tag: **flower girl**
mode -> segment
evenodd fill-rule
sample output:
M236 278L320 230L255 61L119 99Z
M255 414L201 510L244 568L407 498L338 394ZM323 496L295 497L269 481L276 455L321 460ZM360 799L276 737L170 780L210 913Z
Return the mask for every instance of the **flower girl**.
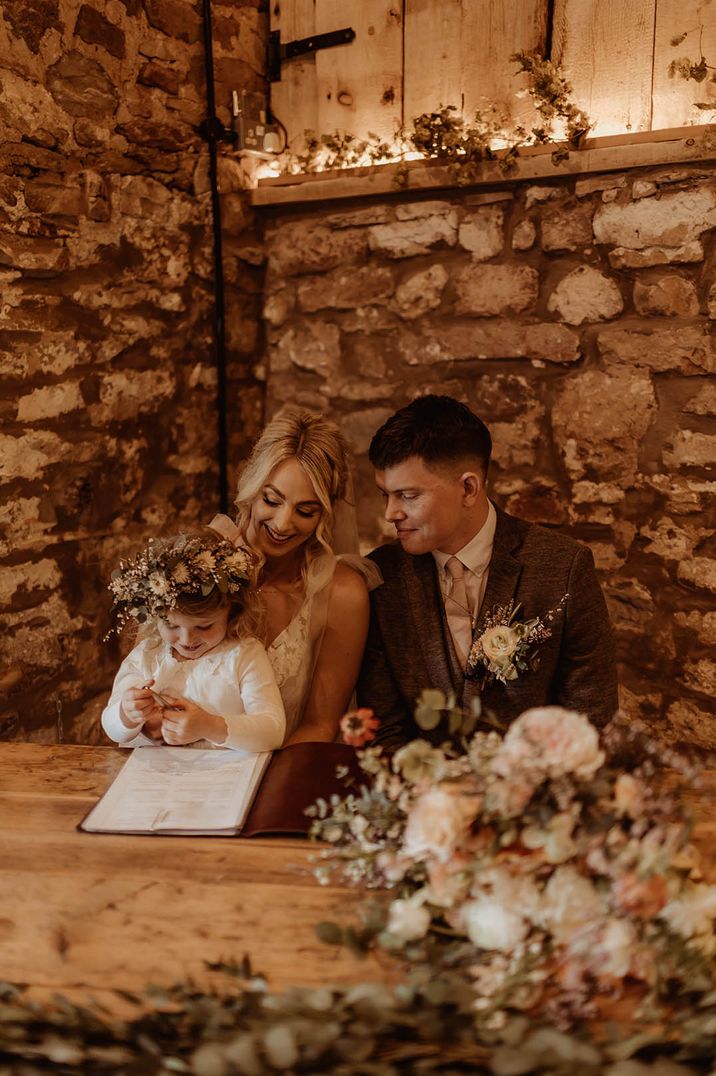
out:
M152 540L134 560L121 562L110 583L119 627L134 619L142 626L139 642L122 662L101 719L105 733L122 746L152 745L162 740L170 745L184 745L204 740L215 746L257 752L279 748L285 735L285 711L264 646L250 634L255 563L251 553L232 544L207 527L199 531L164 540Z

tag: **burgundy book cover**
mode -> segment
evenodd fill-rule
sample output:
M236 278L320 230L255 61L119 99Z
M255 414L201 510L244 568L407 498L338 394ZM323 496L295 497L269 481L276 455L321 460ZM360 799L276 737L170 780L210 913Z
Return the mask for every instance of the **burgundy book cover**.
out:
M343 797L352 792L359 792L360 786L369 784L369 778L360 768L355 749L345 744L324 742L306 742L292 745L274 752L258 789L243 827L239 835L245 837L272 835L307 835L312 820L303 812L319 798L328 800L333 793ZM335 773L339 766L348 770L346 776L339 778Z

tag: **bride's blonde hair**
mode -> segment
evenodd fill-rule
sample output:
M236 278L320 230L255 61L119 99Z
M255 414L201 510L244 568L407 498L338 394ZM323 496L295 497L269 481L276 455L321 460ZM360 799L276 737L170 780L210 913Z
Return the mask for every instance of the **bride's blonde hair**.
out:
M334 506L345 494L349 471L347 443L336 425L319 414L306 409L287 407L276 415L263 430L240 474L236 500L237 516L236 523L242 535L246 536L252 506L272 472L278 465L292 458L299 462L310 480L322 509L316 531L306 546L307 560L323 551L331 551L332 547Z

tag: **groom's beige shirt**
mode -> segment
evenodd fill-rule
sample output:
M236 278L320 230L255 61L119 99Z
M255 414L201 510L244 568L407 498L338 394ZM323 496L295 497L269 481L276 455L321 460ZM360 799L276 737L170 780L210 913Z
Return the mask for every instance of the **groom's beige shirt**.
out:
M459 559L466 569L464 578L473 626L480 611L487 584L490 560L492 555L497 516L493 503L488 500L488 513L484 524L468 543L453 555ZM449 576L445 566L451 555L435 550L433 554L438 570L438 576L444 602L450 591Z

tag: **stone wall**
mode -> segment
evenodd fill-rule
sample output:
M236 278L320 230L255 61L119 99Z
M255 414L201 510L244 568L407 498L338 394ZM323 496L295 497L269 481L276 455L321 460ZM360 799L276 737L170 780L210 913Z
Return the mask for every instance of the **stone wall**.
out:
M267 223L269 262L266 299L270 409L295 399L336 415L357 452L362 532L369 547L381 538L380 508L366 456L371 434L395 407L426 391L448 392L468 402L488 421L496 444L491 486L496 501L518 516L569 532L592 546L618 637L624 707L643 714L664 739L716 744L712 700L716 687L716 662L708 648L716 635L715 505L716 395L713 320L716 316L716 169L709 167L661 168L470 193L452 192L436 198L401 195L379 201L275 211Z
M118 644L101 642L109 623L105 582L119 555L149 535L176 529L217 511L217 431L212 343L213 266L206 148L197 131L206 111L200 0L4 0L0 17L0 412L4 424L0 436L0 738L94 740L97 716L118 661ZM225 226L232 460L244 454L262 419L263 386L253 376L252 363L258 344L262 257L232 154L225 154L221 169ZM216 93L226 123L231 89L261 89L268 15L261 0L229 0L214 4Z

